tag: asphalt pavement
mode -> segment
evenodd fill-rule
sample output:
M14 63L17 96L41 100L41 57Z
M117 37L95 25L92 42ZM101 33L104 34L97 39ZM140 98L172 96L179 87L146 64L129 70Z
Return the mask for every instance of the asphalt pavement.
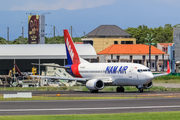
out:
M151 98L149 99L122 99L102 100L67 100L47 101L0 101L0 115L39 115L60 114L91 114L96 113L94 114L103 113L120 113L141 112L152 112L173 111L180 111L180 98Z

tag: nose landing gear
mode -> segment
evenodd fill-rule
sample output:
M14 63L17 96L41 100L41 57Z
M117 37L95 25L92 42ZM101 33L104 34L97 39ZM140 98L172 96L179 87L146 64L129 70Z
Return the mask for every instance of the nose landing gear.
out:
M124 87L120 86L122 87L117 87L116 90L116 92L124 92Z

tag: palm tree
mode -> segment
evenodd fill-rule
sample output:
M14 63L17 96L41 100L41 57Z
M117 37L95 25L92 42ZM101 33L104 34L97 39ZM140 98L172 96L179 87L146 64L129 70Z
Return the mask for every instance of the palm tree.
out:
M156 44L151 42L154 40L153 35L154 34L147 34L147 37L144 39L148 41L148 43L147 43L149 46L149 65L151 71L151 45L152 45Z

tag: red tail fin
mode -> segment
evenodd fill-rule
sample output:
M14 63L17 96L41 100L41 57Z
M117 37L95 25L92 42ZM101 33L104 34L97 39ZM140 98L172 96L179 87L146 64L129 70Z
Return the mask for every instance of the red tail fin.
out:
M80 64L80 59L75 47L70 35L67 29L65 29L64 32L64 38L66 47L66 51L67 55L68 64Z
M16 64L17 63L14 63L15 67L15 69L18 73L20 76L24 76L21 72Z
M170 71L169 61L167 61L167 72L168 74L172 71Z

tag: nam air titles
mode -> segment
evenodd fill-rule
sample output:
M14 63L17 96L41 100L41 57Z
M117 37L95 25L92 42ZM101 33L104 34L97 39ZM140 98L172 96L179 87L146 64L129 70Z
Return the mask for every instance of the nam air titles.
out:
M105 74L126 74L126 70L128 69L128 66L107 66L106 71L105 69Z

